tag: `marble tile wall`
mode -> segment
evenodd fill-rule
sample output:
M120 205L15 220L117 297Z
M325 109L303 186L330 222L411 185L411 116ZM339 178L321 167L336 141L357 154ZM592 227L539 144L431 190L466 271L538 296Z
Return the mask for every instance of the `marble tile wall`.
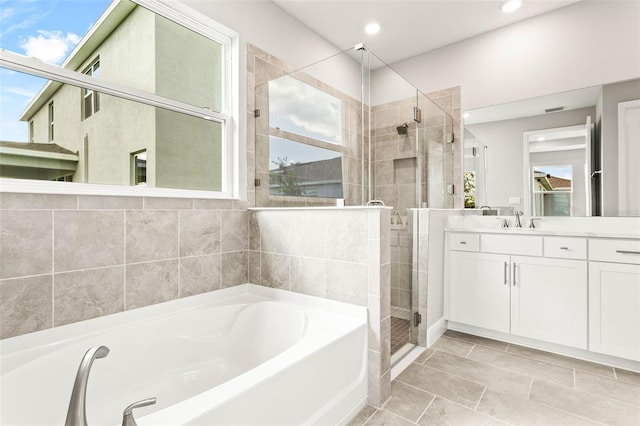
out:
M248 215L246 202L221 200L0 193L0 338L6 338L214 290L248 282Z
M369 348L368 353L369 367L369 404L379 408L390 396L390 260L390 208L332 208L321 209L255 209L250 212L249 261L249 280L254 283L368 307L369 313Z

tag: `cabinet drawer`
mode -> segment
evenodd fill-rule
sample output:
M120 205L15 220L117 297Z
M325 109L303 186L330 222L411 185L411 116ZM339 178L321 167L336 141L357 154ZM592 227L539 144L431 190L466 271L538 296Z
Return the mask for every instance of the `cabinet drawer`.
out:
M449 236L449 248L452 250L460 251L479 252L479 234L463 233L451 233Z
M633 264L640 264L640 240L606 239L589 239L589 260Z
M481 251L491 253L500 253L512 255L542 256L543 252L543 240L541 236L506 235L490 234L483 234L481 237Z
M544 256L547 257L574 259L587 259L587 240L584 238L560 237L544 237Z

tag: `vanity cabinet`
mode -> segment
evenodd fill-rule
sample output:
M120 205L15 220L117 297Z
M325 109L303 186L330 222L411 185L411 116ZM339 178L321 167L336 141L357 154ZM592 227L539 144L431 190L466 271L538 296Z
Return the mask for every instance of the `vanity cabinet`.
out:
M634 240L594 239L589 242L590 261L589 269L589 350L596 352L640 361L640 241Z
M508 273L509 256L505 255L477 253L462 251L451 251L449 259L449 320L484 328L508 333L510 329L510 287L508 283Z
M478 235L449 233L449 250L448 279L449 299L448 320L477 327L579 348L587 349L587 280L586 239L578 239L551 241L545 245L541 236L479 234L479 244L474 252L467 248L476 246L472 241ZM558 258L544 256L544 251L548 245L550 253Z

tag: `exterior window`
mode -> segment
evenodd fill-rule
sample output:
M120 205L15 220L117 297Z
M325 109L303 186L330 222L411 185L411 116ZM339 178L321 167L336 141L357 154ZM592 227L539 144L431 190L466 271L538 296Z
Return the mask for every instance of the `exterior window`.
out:
M48 108L48 118L49 126L48 124L49 134L48 139L50 142L54 140L54 103L53 101L49 103Z
M147 154L146 150L135 153L132 154L132 182L134 186L146 186L147 182Z
M34 143L35 142L34 133L34 123L32 119L29 123L29 141L30 143Z
M334 96L288 75L268 82L269 98L269 191L270 195L330 198L343 198L342 165L342 101Z
M49 103L54 99L58 114L55 121L56 144L70 153L67 167L76 169L75 182L124 186L143 185L170 190L209 191L203 197L238 196L238 132L233 131L237 112L238 80L236 47L232 46L232 39L237 36L194 11L185 14L180 6L155 0L88 1L46 0L47 6L54 7L61 17L56 23L56 29L65 34L84 28L91 29L85 34L70 38L70 54L65 58L46 51L46 57L37 59L19 49L14 52L3 48L0 70L16 71L1 74L3 87L19 87L13 93L33 93L33 98L19 104L0 90L0 111L11 111L12 128L16 128L14 140L24 142L29 141L29 122L39 122L37 143L53 139L53 111L48 111ZM42 179L52 163L42 161L24 172L29 179ZM50 158L45 147L36 147L37 157ZM163 192L150 189L144 193ZM91 118L100 111L98 120ZM102 57L106 60L103 74ZM3 134L5 129L5 118L3 114Z
M82 89L83 97L83 120L92 116L92 115L100 110L100 98L99 93L89 89ZM98 58L94 63L87 68L83 73L87 75L99 78L100 74L100 61Z

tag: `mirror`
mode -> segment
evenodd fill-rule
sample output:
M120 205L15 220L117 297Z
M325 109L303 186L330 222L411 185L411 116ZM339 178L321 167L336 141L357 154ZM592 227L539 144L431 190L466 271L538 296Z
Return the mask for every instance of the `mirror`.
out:
M543 214L579 216L638 216L640 185L637 174L629 173L622 175L618 168L627 158L621 154L634 146L629 135L635 127L632 114L618 114L619 106L640 99L640 79L629 80L465 111L465 151L464 174L473 194L469 193L467 207L478 208L483 205L522 210L528 215ZM568 131L566 138L556 133L564 129Z

